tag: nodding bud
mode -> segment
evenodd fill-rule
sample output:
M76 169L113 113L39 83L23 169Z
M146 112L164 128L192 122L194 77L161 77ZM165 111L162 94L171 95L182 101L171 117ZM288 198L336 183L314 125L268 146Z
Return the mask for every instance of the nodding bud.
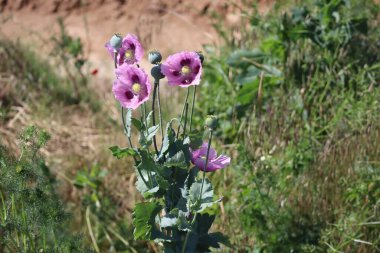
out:
M150 51L148 55L148 59L151 64L159 64L161 62L162 58L162 57L161 53L155 50L151 50L153 51Z
M155 78L153 79L158 80L164 78L165 76L166 75L162 74L161 69L161 64L159 64L154 66L153 66L151 70L151 75Z
M198 55L200 59L200 60L202 64L204 60L204 56L202 52L200 51L196 52Z
M217 119L217 117L212 115L211 115L207 116L207 117L205 121L205 126L209 128L211 130L216 130L218 122Z
M111 46L116 50L120 49L122 45L122 38L120 34L115 34L111 37L110 41L109 41Z

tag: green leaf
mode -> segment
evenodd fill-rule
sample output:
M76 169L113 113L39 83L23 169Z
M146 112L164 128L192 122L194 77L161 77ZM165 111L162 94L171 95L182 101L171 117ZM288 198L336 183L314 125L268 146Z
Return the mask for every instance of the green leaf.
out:
M182 231L191 231L192 229L191 220L187 219L187 213L180 210L178 214L178 229Z
M221 199L214 201L213 198L213 191L212 186L209 180L205 178L204 184L202 189L202 180L198 180L194 182L191 186L189 191L188 202L188 206L190 206L191 210L195 211L196 212L201 212L205 210L207 208L220 201Z
M149 191L149 189L144 182L142 178L143 177L146 182L149 182L149 177L146 171L141 171L141 176L140 173L136 170L137 179L136 184L136 188L143 196L145 192Z
M135 239L139 239L152 240L152 233L156 229L155 226L155 218L158 214L162 208L158 203L154 202L143 202L145 203L140 203L136 204L133 214L133 224L135 228L134 231L134 237Z
M143 197L146 199L148 199L155 196L155 192L156 194L159 190L159 186L156 186L143 193Z
M141 161L137 168L143 171L153 171L153 172L157 171L157 165L154 160L150 153L148 151L144 150L139 150L139 153L141 157Z
M131 118L131 121L132 125L136 127L138 131L140 131L144 130L144 126L142 122L140 120L133 118Z
M160 226L161 228L172 227L176 226L178 223L178 218L173 215L169 214L170 215L167 215L161 218Z
M167 123L166 130L166 134L164 137L163 144L161 150L161 152L159 158L161 158L169 149L170 145L174 143L175 141L175 132L172 127L172 121L171 121Z
M146 135L146 140L148 141L152 140L152 139L156 134L159 129L159 125L155 125L157 126L153 126L148 129Z
M246 49L237 50L231 54L227 61L227 62L230 66L235 67L246 69L249 66L253 64L253 62L258 63L262 62L262 61L268 56L259 49L256 48L252 50L244 50Z
M117 157L117 159L120 159L127 156L133 156L137 155L137 151L131 148L122 148L124 149L117 147L119 146L113 146L109 148L112 152L113 156Z
M203 139L204 131L199 131L195 130L188 134L189 141L188 139L188 142L185 138L184 143L188 143L189 145L193 150L199 148L203 143Z
M169 167L173 166L174 167L187 168L187 164L184 152L181 150L174 155L166 159L168 160L165 162L165 166Z
M153 111L150 111L147 116L146 119L146 128L148 128L148 126L149 126L152 119Z
M237 101L243 105L245 105L251 103L257 96L258 89L259 85L259 82L257 78L254 82L247 84L245 84L239 92L237 97Z

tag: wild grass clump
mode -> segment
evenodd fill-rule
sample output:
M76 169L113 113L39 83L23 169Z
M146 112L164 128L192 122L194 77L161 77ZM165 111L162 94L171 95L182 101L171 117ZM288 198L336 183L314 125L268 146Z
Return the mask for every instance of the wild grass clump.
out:
M1 145L0 150L0 247L0 252L92 252L84 248L82 240L79 235L75 235L69 231L69 214L65 211L62 203L55 190L57 183L54 176L50 172L48 167L39 152L49 138L49 135L44 131L35 127L29 127L23 133L20 138L20 153L18 157Z
M70 43L63 44L57 39L53 40L55 46L54 53L48 60L48 49L51 45L47 45L44 49L37 51L38 50L19 41L12 41L5 38L0 38L0 57L5 64L0 65L1 78L0 82L4 85L0 97L3 109L12 106L18 106L26 104L42 110L53 106L64 105L87 104L94 111L100 110L100 106L96 99L97 94L87 88L87 77L80 71L85 61L79 57L81 46L75 53L67 53ZM58 71L61 67L66 71L64 76ZM70 38L63 28L62 32L66 37ZM75 59L75 67L70 65ZM75 44L81 45L79 41L75 40ZM82 65L77 65L79 61ZM76 68L76 71L71 70Z
M376 252L380 249L378 220L379 192L376 187L379 182L379 93L378 86L380 78L379 51L378 6L370 1L305 1L292 6L277 4L267 16L259 16L252 4L247 2L243 9L234 4L229 7L239 9L241 16L241 24L229 30L215 23L226 43L219 49L206 47L211 59L205 65L205 88L202 93L202 99L196 108L205 115L213 114L218 116L220 126L216 136L231 148L231 153L236 153L238 170L226 170L224 177L220 178L219 187L233 190L226 197L224 209L226 214L224 223L233 224L228 230L239 249L256 249L265 252Z

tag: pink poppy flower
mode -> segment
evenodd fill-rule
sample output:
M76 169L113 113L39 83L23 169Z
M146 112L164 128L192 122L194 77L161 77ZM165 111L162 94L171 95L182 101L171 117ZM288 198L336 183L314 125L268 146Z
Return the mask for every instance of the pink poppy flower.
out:
M202 69L200 58L197 53L193 52L182 52L174 54L168 57L166 61L162 64L161 69L162 73L168 78L169 85L176 86L187 87L191 85L199 85Z
M127 34L122 40L121 47L116 51L118 51L117 60L117 65L119 66L123 64L123 63L132 64L137 63L142 59L144 54L144 50L141 44L136 36L132 34ZM112 57L114 60L114 50L116 50L112 47L110 42L106 42L105 46Z
M119 66L115 71L117 79L114 83L112 90L116 99L120 102L122 106L126 108L135 109L139 107L142 103L149 99L149 97L151 90L151 85L149 79L147 75L143 70L132 65L124 64Z
M208 143L203 143L203 144L200 149L196 150L192 152L192 157L191 159L193 164L198 168L203 171L210 172L218 170L224 168L230 164L231 158L227 156L223 155L217 156L217 155L216 151L212 148L210 146L207 168L205 168L206 162L206 157L207 153Z

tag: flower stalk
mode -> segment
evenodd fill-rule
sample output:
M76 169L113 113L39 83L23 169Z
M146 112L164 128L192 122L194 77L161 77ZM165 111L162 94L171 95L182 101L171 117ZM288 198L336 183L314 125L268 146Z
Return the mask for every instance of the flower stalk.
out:
M191 111L190 116L190 121L189 131L191 134L192 128L192 121L194 109L195 103L195 98L196 94L197 86L194 86L193 90L192 103Z
M187 101L188 101L189 93L189 88L187 88L187 90L185 100L182 111L180 118L179 125L177 131L177 138L178 138L182 123L183 118L185 113Z
M161 106L160 97L160 86L158 83L157 90L157 99L158 105L159 119L160 123L161 135L162 140L161 140L163 143L164 135L164 128L162 118ZM160 150L162 149L162 145L161 144L161 148Z
M156 123L155 114L155 102L157 94L157 89L159 85L159 80L155 79L154 84L153 94L152 109L152 123L154 127ZM157 146L156 136L153 136L153 142L155 151L157 156L159 155L159 152Z

